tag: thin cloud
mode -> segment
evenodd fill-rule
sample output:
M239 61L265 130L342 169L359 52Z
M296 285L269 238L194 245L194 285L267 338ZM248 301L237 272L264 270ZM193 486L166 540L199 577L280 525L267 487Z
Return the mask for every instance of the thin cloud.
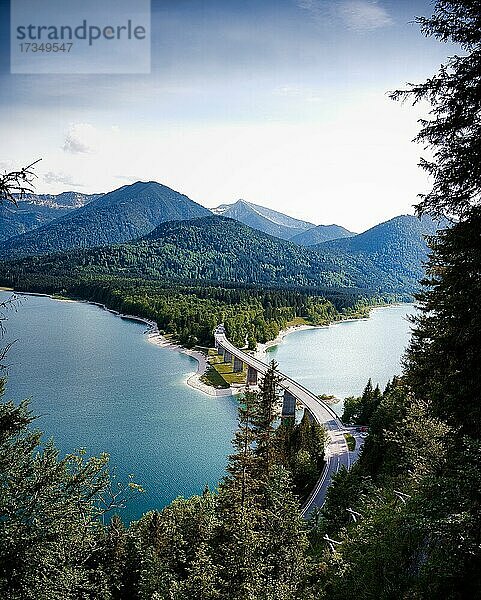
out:
M12 171L19 166L15 164L13 160L8 159L6 160L0 160L0 173Z
M141 180L141 177L125 175L115 175L114 177L119 180L125 181L131 183Z
M64 152L75 154L90 154L95 151L97 134L96 129L91 125L87 123L77 123L75 124L71 124L66 134L66 135L63 147Z
M323 0L296 0L296 4L302 9L308 11L315 20L320 24L326 25L335 22L339 22L344 26L351 30L358 31L370 31L392 25L394 21L386 9L380 4L378 0L346 0L330 2Z
M341 17L349 29L360 31L369 31L389 26L393 24L393 20L387 11L375 0L370 1L366 0L349 0L341 3L338 8Z
M72 185L76 187L83 187L83 185L75 182L72 177L64 173L58 172L48 171L50 172L45 173L43 177L43 181L48 184L57 184Z
M302 9L308 11L315 20L319 23L325 23L332 20L335 15L335 11L332 4L323 0L296 0L296 4Z
M320 90L308 87L301 86L295 85L285 85L276 89L274 93L277 95L287 98L290 98L298 100L302 100L306 102L320 102L324 99L320 91Z

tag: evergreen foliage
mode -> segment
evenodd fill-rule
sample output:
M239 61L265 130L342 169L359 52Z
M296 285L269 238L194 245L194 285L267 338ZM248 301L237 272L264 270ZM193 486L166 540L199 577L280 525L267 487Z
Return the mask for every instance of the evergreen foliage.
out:
M113 244L136 239L152 231L156 226L165 221L177 219L186 219L200 217L211 214L208 210L194 202L186 196L155 182L136 182L103 195L84 206L57 219L24 234L9 239L0 244L0 255L4 258L17 258L30 255L41 255L69 250L75 248L89 248L109 244Z
M55 223L0 245L0 258L12 260L1 269L15 276L35 276L48 274L54 277L69 277L82 278L100 276L128 277L155 280L210 282L287 287L311 287L317 290L346 288L354 292L361 290L364 295L394 294L401 298L407 298L420 288L418 282L422 275L422 264L428 254L424 234L435 233L436 227L432 221L427 224L412 216L398 217L361 235L308 248L270 236L231 219L215 216L163 223L142 239L126 242L133 237L130 227L123 226L124 235L115 237L116 227L96 239L94 225L82 226L82 232L89 232L88 241L74 242L82 234L77 231L77 220L88 210L88 215L108 198L107 194L71 215L55 222L73 229L68 238L70 245L56 248L56 237L51 230ZM21 256L40 254L33 249L20 250L13 246L31 237L42 235L49 240L48 256L32 256L18 261ZM61 254L56 253L66 248L77 248ZM118 240L126 243L110 245Z
M276 431L276 445L281 457L282 463L292 474L295 494L302 500L306 500L321 474L325 464L325 449L328 442L328 438L326 430L309 417L309 413L306 409L301 420L297 425L292 419L286 419Z
M65 600L88 597L98 589L107 593L108 583L106 579L93 563L102 527L100 517L112 507L122 505L118 490L113 496L107 469L108 457L104 455L86 460L82 452L59 459L59 453L51 441L41 446L41 433L30 428L33 418L25 401L18 406L10 402L0 402L0 596L6 600ZM0 395L4 393L4 380L0 380Z
M415 321L416 325L407 358L407 373L414 391L419 397L429 401L431 411L461 432L481 440L481 313L479 309L481 296L481 208L473 208L468 217L446 232L433 242L433 255L429 265L426 288L418 299L423 312Z
M371 380L369 380L365 388L361 397L350 397L345 399L342 418L343 423L348 424L365 426L369 425L372 416L379 405L381 398L381 392L378 385L374 389Z
M48 273L37 275L23 273L13 274L7 265L0 266L0 284L13 285L17 291L45 293L72 297L102 304L114 311L155 321L160 331L173 337L186 347L213 345L213 329L221 322L225 324L228 337L235 345L243 347L247 336L251 347L274 338L287 323L298 316L312 324L321 325L349 316L364 316L369 312L369 307L390 299L389 297L369 297L353 291L327 290L323 291L295 289L259 288L255 286L222 286L214 284L187 284L162 281L147 281L113 276L109 277L55 277Z
M462 53L450 57L434 76L419 84L411 84L407 90L397 91L391 95L395 99L411 100L415 103L426 99L431 105L430 117L421 121L422 127L416 139L425 147L432 148L434 156L432 160L421 159L421 165L434 181L430 193L420 195L421 201L418 206L419 213L443 217L448 216L463 218L469 215L471 208L480 206L481 152L479 141L479 133L481 125L481 12L477 0L437 0L434 14L430 17L421 17L417 19L425 36L431 36L443 42L451 42L461 47Z

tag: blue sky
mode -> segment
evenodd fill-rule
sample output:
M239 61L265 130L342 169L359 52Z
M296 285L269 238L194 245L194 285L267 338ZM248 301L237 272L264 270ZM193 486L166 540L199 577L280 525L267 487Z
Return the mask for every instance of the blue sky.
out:
M1 1L0 30L0 130L2 134L0 169L22 165L41 157L37 190L54 193L70 189L88 192L107 191L136 180L155 180L177 189L208 207L242 198L318 223L338 223L358 231L400 213L411 212L417 193L424 191L429 183L416 165L423 150L410 142L417 130L416 120L427 112L427 107L412 108L391 102L385 92L431 75L453 49L421 35L413 17L431 12L432 4L424 0L223 0L152 1L152 73L148 75L10 75L8 2Z

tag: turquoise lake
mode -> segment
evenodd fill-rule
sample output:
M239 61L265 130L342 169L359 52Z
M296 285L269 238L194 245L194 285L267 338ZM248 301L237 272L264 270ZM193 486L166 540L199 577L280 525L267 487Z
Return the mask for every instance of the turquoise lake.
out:
M399 375L401 371L401 360L409 341L411 325L407 317L415 313L415 307L409 303L401 305L385 307L372 310L369 319L346 321L321 328L301 330L285 337L281 344L268 350L269 360L275 359L283 372L295 378L309 389L317 394L328 394L340 399L361 394L370 377L374 385L379 384L382 388L395 375ZM339 404L333 407L340 415L343 406Z
M138 518L147 510L164 506L181 494L186 497L202 492L206 483L214 487L224 472L227 456L231 451L231 439L236 423L236 403L231 397L217 398L208 396L185 385L186 374L196 371L197 362L189 356L153 345L143 334L147 328L144 324L122 319L100 308L89 304L56 301L46 297L28 296L23 298L16 312L9 311L5 340L16 340L8 355L9 373L6 398L18 400L30 397L32 411L41 417L35 422L47 438L52 436L63 454L84 446L89 455L109 452L118 479L126 480L129 474L147 490L120 513L125 521Z
M192 357L150 344L144 334L146 326L140 323L122 319L98 307L84 303L64 302L37 296L25 296L15 311L9 311L3 343L16 340L8 354L9 374L6 397L16 401L31 397L31 408L38 417L35 425L45 432L45 439L53 437L62 454L84 446L89 455L108 452L118 478L125 481L130 473L147 490L121 513L125 521L136 519L146 510L163 507L179 495L188 496L201 492L207 482L213 488L223 475L236 423L236 401L229 397L214 398L184 384L188 374L196 371L197 363ZM296 378L317 393L331 393L339 397L360 393L369 377L383 385L400 370L400 357L408 341L410 327L403 315L414 312L411 305L374 310L370 319L343 323L329 327L296 332L285 339L283 343L268 353L278 361L282 370ZM8 298L10 293L0 292L0 299Z

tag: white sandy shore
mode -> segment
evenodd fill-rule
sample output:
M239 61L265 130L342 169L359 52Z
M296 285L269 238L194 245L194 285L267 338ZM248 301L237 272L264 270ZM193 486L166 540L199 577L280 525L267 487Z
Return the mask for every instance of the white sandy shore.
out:
M201 391L211 396L221 397L222 396L230 396L240 391L233 388L217 389L212 386L208 385L201 381L201 377L205 374L208 364L206 353L199 350L195 350L187 349L180 345L172 342L160 334L156 324L148 333L148 341L158 346L186 354L194 358L198 364L196 373L187 374L185 383L193 388Z
M139 322L146 324L149 327L145 333L149 342L157 346L188 355L195 359L198 363L196 372L187 374L184 382L191 387L209 395L217 397L234 395L240 391L232 388L222 389L217 389L201 381L201 377L205 374L208 364L206 353L199 350L188 349L171 341L160 333L156 322L145 318L138 317L133 315L123 314L109 308L102 304L96 303L92 303L122 318Z
M200 379L206 372L208 365L207 354L199 350L191 350L172 342L160 333L156 322L148 319L121 313L100 303L80 300L78 301L94 305L122 318L142 323L147 325L146 335L149 342L163 348L183 353L195 359L198 363L196 372L187 374L185 383L191 387L211 396L220 397L230 396L241 393L245 387L241 385L235 385L225 389L218 389L204 383ZM281 343L287 335L299 331L331 326L335 324L357 319L346 319L323 326L301 325L289 327L280 331L275 339L262 344L258 342L256 350L252 355L259 360L268 362L267 350ZM49 294L18 292L17 296L44 296L60 302L78 302L74 300L53 297ZM376 310L376 306L370 310Z
M124 314L109 308L101 303L91 301L63 299L54 297L49 294L24 292L18 292L17 296L34 296L47 297L60 302L81 302L97 306L121 318L127 319L145 324L148 327L145 333L149 342L158 346L189 355L196 360L198 364L196 372L187 374L185 383L191 387L209 395L218 397L223 396L230 396L240 392L242 388L217 389L202 382L201 378L206 372L208 363L206 353L198 350L191 350L170 341L160 333L156 322L148 319L139 317L134 315Z
M285 329L280 330L278 336L273 340L271 340L265 343L258 343L254 356L257 359L262 361L267 362L267 350L272 347L279 345L284 339L288 335L299 331L318 328L317 326L307 325L299 325L295 326L291 326Z

